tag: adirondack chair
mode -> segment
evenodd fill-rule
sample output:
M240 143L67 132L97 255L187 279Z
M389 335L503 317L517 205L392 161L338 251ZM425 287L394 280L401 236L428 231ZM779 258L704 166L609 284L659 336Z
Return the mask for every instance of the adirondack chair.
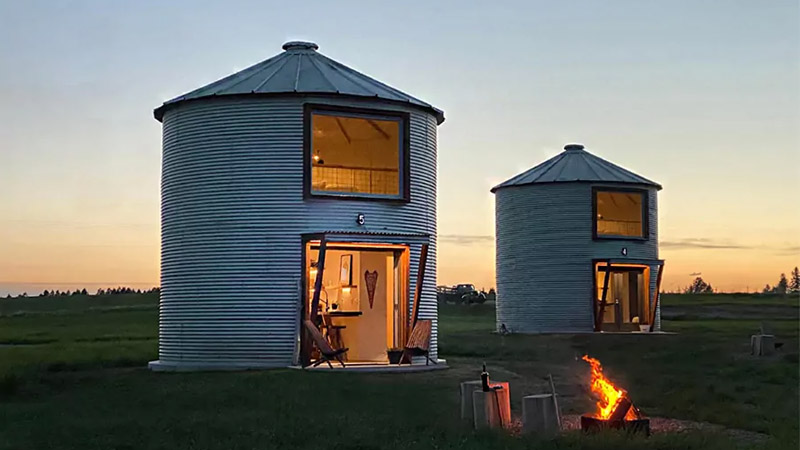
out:
M427 366L429 362L438 364L429 357L429 349L432 330L432 320L418 320L412 331L408 341L404 348L403 354L398 365L407 360L410 364L411 357L416 356L425 356Z
M317 327L311 320L306 319L303 326L307 329L311 336L313 341L319 350L321 357L316 361L312 363L311 367L315 367L324 362L328 364L330 368L334 368L330 362L334 359L338 361L343 367L346 367L342 359L342 355L348 351L349 348L333 349Z

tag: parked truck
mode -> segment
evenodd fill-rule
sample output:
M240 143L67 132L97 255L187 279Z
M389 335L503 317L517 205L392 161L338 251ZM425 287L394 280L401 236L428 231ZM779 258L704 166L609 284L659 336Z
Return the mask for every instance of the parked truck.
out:
M477 290L473 284L459 284L452 286L437 286L437 300L441 303L468 304L478 303L479 304L485 302L487 298L485 293Z

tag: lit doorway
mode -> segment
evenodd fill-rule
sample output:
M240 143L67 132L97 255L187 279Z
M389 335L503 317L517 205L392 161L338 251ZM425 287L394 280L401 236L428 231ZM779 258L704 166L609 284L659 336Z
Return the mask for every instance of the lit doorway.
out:
M650 315L649 289L650 269L647 265L610 265L606 263L596 263L595 272L595 297L594 302L596 331L615 331L622 332L639 331L649 326L651 320Z
M315 285L319 271L320 241L310 241L305 243L303 318L311 320L334 349L348 348L343 357L348 364L389 364L387 349L403 348L407 331L409 276L408 271L409 249L407 245L361 243L327 243L317 308L313 308ZM308 337L301 333L301 356L303 365L316 358L315 350L309 342L302 342Z

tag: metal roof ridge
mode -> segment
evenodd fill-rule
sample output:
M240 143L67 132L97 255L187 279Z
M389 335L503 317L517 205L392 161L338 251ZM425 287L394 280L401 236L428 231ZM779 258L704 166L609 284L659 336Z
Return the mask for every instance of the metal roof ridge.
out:
M244 81L249 79L259 73L265 68L276 62L284 54L280 54L268 59L260 62L241 70L210 84L191 91L182 97L187 98L196 98L190 96L198 91L202 90L205 92L198 97L209 95L205 93L216 89L220 90L225 89L230 89ZM225 85L226 82L235 81L229 85ZM166 103L172 103L175 100L171 100ZM224 85L224 88L220 87Z
M517 184L520 180L528 176L532 176L532 173L547 166L555 164L558 154L557 156L547 160L506 180L493 187L490 191L493 192L501 187L505 187ZM533 179L519 184L524 184L534 182L538 177Z
M314 56L308 59L320 75L323 80L329 85L331 89L336 90L334 91L339 92L339 90L334 83L330 80L325 72L319 65L320 64Z
M340 66L350 72L361 75L360 78L379 88L387 90L404 101L411 103L415 103L419 105L431 108L435 110L440 111L428 103L374 78L360 72L324 55L320 55L335 66Z
M365 81L373 85L383 89L386 89L392 92L392 94L396 95L400 97L412 98L411 96L405 93L383 83L369 76L362 74ZM332 65L336 66L340 66L348 71L348 72L356 74L361 74L354 69L349 67L344 64L330 58L325 57Z
M545 169L538 174L534 179L529 181L534 181L538 179L542 179L546 173L547 173L560 162L566 158L566 152L562 152L550 160L552 163ZM533 170L536 168L532 169Z
M225 87L224 89L231 89L245 81L246 81L252 78L256 75L262 73L262 71L270 66L270 65L275 64L276 61L273 61L274 58L270 58L270 59L263 62L250 67L256 68L254 67L259 66L259 70L253 70L253 73L243 77L234 83L230 85ZM263 66L260 64L268 62L270 64L263 64Z
M300 78L300 72L302 63L302 59L303 53L297 53L297 61L295 77L294 85L293 89L295 92L299 90L298 89Z
M268 76L260 83L253 89L253 92L258 92L261 87L262 87L271 79L288 63L289 59L290 58L284 58L282 64L281 64Z
M569 161L565 161L570 158L567 157L572 155L571 154L571 153L575 153L573 152L575 151L571 152L570 151L570 155L566 155L568 153L566 152L561 153L565 155L566 156L562 159L565 159L561 165L561 168L558 173L554 175L553 179L555 180L553 181L558 181L559 178L564 172L567 168Z
M337 71L354 84L359 86L368 92L374 90L369 88L370 87L363 82L368 81L376 82L370 77L365 75L360 77L354 75L360 73L345 65L326 57L327 61L331 64L332 68ZM408 101L409 95L398 95L397 93L389 91L395 97L400 97L393 100ZM376 93L374 96L378 96ZM379 85L378 87L383 87Z
M656 183L623 167L618 165L599 157L595 156L599 161L600 165L610 171L613 169L626 175L639 180L643 182L649 183L660 186Z
M602 179L604 177L598 172L597 171L593 166L590 161L592 161L590 157L594 157L597 158L596 156L584 150L581 150L582 154L581 156L585 162L586 166L593 172L598 179Z

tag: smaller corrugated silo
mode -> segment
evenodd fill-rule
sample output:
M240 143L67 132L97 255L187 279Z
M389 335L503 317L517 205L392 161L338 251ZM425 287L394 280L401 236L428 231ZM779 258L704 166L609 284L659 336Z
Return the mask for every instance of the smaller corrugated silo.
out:
M611 331L651 331L660 329L659 303L656 299L664 262L658 258L657 213L657 195L660 185L587 152L581 144L566 145L561 154L492 188L496 198L496 253L497 299L496 324L498 329L527 333Z

